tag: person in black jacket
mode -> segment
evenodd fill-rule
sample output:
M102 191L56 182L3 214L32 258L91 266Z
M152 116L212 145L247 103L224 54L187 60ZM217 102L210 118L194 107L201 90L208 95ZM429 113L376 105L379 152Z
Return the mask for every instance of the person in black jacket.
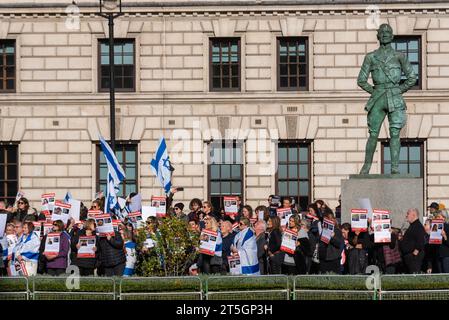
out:
M269 218L267 227L268 229L268 236L267 243L265 246L265 250L267 251L269 263L269 274L281 274L281 268L283 260L284 254L280 250L281 245L282 241L282 234L280 224L280 219L277 215Z
M106 237L99 237L97 246L99 251L99 258L101 265L104 270L104 275L109 277L112 276L122 276L125 267L126 259L123 239L118 231L114 231L114 236L109 235Z
M96 235L96 224L94 219L88 219L85 223L83 229L75 233L74 234L71 240L71 246L73 257L72 264L77 266L79 268L79 272L81 276L93 276L96 267L97 267L98 255L97 246L94 247L94 251L96 251L96 257L78 257L77 254L78 250L80 247L79 238L85 236L94 236L97 244L99 239Z
M232 244L233 244L236 233L232 231L232 224L228 221L221 221L220 226L220 228L222 236L222 271L225 272L230 272L228 260L227 258L232 255L231 248Z
M319 269L320 273L332 273L341 274L341 257L344 247L344 241L342 233L337 224L336 219L332 213L328 213L323 217L330 220L334 221L334 231L328 244L320 239L318 249L320 263L319 264Z
M419 216L419 212L416 208L414 209L409 209L407 212L406 219L410 224L409 228L405 232L404 236L399 238L400 244L400 249L403 257L403 261L408 272L409 273L420 273L422 265L425 254L424 252L425 244L425 230L418 218Z
M369 236L368 232L354 231L350 231L348 237L348 241L352 248L347 251L348 255L347 256L348 262L347 260L349 274L365 274L366 269L368 265L368 251L373 245Z
M27 199L23 197L18 200L17 204L17 208L14 208L12 212L10 212L7 218L8 223L14 221L12 220L17 220L23 222L28 213L28 211L30 207L28 199Z

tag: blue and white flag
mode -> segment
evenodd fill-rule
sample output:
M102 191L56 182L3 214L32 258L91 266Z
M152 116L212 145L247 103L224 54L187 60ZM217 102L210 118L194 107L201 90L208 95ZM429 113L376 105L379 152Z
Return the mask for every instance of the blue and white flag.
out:
M159 143L154 159L151 160L151 168L153 172L157 177L163 187L166 194L170 191L172 185L171 182L171 172L174 170L171 164L168 154L166 143L164 138L162 137L159 142Z
M125 173L112 150L109 145L101 135L100 138L100 144L107 163L108 169L107 185L106 200L104 211L107 214L110 210L112 211L119 207L117 199L117 194L119 191L119 185L125 178Z
M67 191L67 192L63 200L63 202L67 204L69 203L71 199L73 199L72 195L70 191Z
M257 249L256 238L254 232L250 228L246 228L246 229L240 232L235 236L234 241L234 246L237 248L241 263L242 274L251 275L260 275L258 256L257 255Z

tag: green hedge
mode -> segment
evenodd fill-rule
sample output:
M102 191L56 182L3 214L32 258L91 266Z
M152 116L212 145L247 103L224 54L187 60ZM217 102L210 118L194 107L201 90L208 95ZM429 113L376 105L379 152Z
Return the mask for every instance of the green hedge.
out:
M0 292L23 292L27 291L27 280L26 278L14 277L0 277Z
M358 290L367 291L366 282L368 276L350 276L328 275L306 275L302 276L295 276L295 289L298 290Z
M115 278L93 277L79 277L79 289L68 289L66 285L67 277L60 277L38 277L30 278L30 289L34 291L59 292L96 292L101 293L114 292L114 281L118 282Z
M206 283L207 291L218 291L261 290L287 290L289 287L289 281L287 276L281 276L283 275L279 276L215 276L211 276L206 279Z
M416 275L383 275L381 278L381 287L382 291L386 291L407 290L442 290L444 289L449 290L449 274L434 274L430 275L424 274L420 274Z
M202 290L201 285L201 279L197 277L188 277L166 278L162 277L140 278L135 278L132 277L128 278L123 278L121 281L121 291L125 293L152 292L194 292Z

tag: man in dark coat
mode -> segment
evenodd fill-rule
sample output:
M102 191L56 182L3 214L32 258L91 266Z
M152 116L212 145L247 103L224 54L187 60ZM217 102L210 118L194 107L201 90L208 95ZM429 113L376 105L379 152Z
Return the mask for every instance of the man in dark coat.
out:
M98 242L99 256L100 261L101 265L104 270L104 276L122 276L125 267L126 259L124 248L124 242L119 232L115 231L113 236L109 235L106 237L100 237Z
M419 212L416 208L414 209L409 209L407 212L406 219L410 225L402 238L399 243L404 263L408 273L420 273L422 264L425 254L424 250L425 248L425 236L426 232L423 226L419 220Z

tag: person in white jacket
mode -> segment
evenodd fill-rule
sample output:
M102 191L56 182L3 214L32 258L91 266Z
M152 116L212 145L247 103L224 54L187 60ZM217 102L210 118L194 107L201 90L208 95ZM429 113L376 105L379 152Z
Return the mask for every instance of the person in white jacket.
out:
M18 262L24 266L26 271L26 275L31 276L36 275L37 271L38 262L39 254L39 249L41 241L39 236L34 232L34 226L32 222L25 222L23 225L23 234L19 239L14 249L13 254L14 263Z
M256 238L255 234L250 227L250 220L246 218L241 218L239 224L240 232L235 236L233 245L231 249L234 254L238 254L240 258L241 266L241 270L242 274L251 275L260 275L259 264L257 253L257 249Z

